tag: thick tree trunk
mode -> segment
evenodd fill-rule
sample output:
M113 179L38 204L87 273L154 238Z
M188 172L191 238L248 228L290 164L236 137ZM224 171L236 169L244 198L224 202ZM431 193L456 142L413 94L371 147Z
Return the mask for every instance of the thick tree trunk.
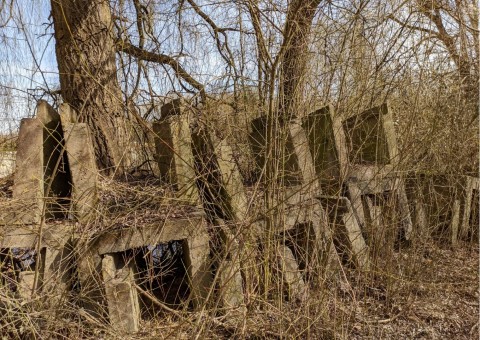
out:
M282 80L281 101L280 106L283 117L282 118L287 121L296 116L302 104L305 90L305 80L308 57L308 41L314 17L321 0L295 0L289 6L284 34L284 40L285 52L282 65Z
M117 174L122 171L121 163L126 134L126 120L125 107L122 102L121 90L117 79L115 57L115 46L112 31L112 20L108 0L51 0L56 42L56 53L60 77L61 92L64 101L77 110L80 122L86 122L89 126L93 141L98 168L108 173L112 173L115 168Z

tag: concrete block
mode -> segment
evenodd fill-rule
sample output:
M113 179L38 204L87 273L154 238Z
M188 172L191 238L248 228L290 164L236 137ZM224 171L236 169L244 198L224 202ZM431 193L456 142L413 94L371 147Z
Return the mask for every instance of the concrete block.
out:
M36 290L49 295L49 303L55 303L66 294L71 278L69 269L71 256L70 245L73 232L73 225L65 224L45 224L43 227L42 239L39 244L39 225L20 226L16 225L4 226L0 235L0 248L8 249L23 248L28 248L36 250L39 245L40 252L36 255L36 259L39 263L39 271Z
M469 234L471 228L470 223L472 212L475 208L472 204L475 196L475 191L480 191L480 179L476 177L468 176L463 176L459 181L459 188L457 189L458 195L460 202L460 214L459 229L459 233L458 237L461 239L466 239Z
M16 168L14 177L13 198L23 202L30 208L19 216L22 220L12 221L20 224L35 224L40 222L41 217L43 210L44 184L43 139L43 125L39 120L32 118L25 118L21 120L17 146L17 153Z
M369 249L366 243L349 199L345 197L331 196L323 196L321 195L317 197L329 215L329 224L333 225L334 236L344 247L347 250L349 259L359 270L368 270L370 266Z
M204 216L193 216L189 218L173 218L154 224L141 226L137 228L127 228L100 232L92 242L87 243L86 247L78 247L79 254L78 271L82 289L85 289L85 307L92 315L102 315L102 288L98 286L97 278L103 274L104 278L112 277L111 265L107 261L111 261L103 255L121 254L126 251L173 241L183 241L184 249L184 260L189 280L191 296L195 306L200 306L206 298L211 287L209 248L209 237L206 231L206 221ZM116 266L115 277L121 276Z
M302 182L301 171L290 131L288 126L275 122L278 126L274 129L275 137L277 150L275 150L276 155L266 155L267 149L268 117L263 116L252 120L250 126L249 137L250 145L257 167L259 173L265 172L266 163L266 159L274 157L278 160L279 175L277 177L278 180L282 180L283 184L287 186L294 185L298 185ZM283 143L278 143L279 140L284 141Z
M303 300L306 298L307 290L307 286L303 279L302 273L299 268L297 261L294 256L291 250L287 246L283 245L279 245L277 249L277 258L284 285L285 283L288 293L289 299L292 300L296 299L299 300Z
M171 115L166 118L153 124L153 128L155 135L156 155L161 178L175 187L178 193L178 197L193 203L199 203L198 190L196 184L196 178L194 161L194 157L192 151L192 141L188 115Z
M249 269L245 268L245 263L244 259L246 248L240 250L238 237L232 233L232 228L228 226L228 221L219 220L215 222L217 230L216 235L222 241L214 248L215 254L214 258L215 260L214 265L216 269L216 280L218 288L218 300L221 306L228 309L239 309L243 310L245 305L244 296L244 289L249 288L243 285L251 283L249 279L251 273ZM248 255L254 258L256 254L252 253ZM242 273L246 276L244 281L242 277Z
M20 298L29 300L32 296L34 285L34 283L35 271L23 271L19 273L19 274L17 286L17 292L20 297Z
M116 255L105 255L102 261L102 271L110 322L113 327L125 333L133 333L139 331L140 313L138 295L133 278L132 270L127 264L127 276L118 268L114 256Z
M313 112L303 119L302 126L307 134L309 148L317 177L325 194L332 195L340 195L341 188L338 181L343 177L340 172L341 170L340 158L341 154L339 149L341 145L345 149L344 140L343 129L335 130L333 119L333 107L327 106Z
M395 133L392 131L393 125L387 103L378 107L372 108L347 119L342 123L344 130L349 151L349 162L353 164L370 164L378 166L392 163L392 160L397 161L396 157L397 155Z
M221 141L213 137L213 151L216 156L217 161L222 180L222 185L225 190L224 201L226 209L230 209L234 220L241 222L241 221L245 221L248 215L248 201L244 189L241 176L235 161L232 150L225 139Z
M70 189L70 173L63 149L63 133L60 123L60 117L50 105L44 101L38 101L36 118L27 118L22 120L17 143L16 168L14 179L13 198L24 201L27 208L23 213L15 213L17 220L13 223L26 224L39 223L43 212L48 217L60 217L64 216L69 203Z
M240 306L244 305L244 301L243 282L241 274L240 262L237 259L233 260L226 260L221 264L222 268L219 273L219 279L220 293L219 291L222 306L228 309L237 308Z
M71 178L69 166L66 154L64 148L63 130L61 124L59 114L46 102L42 100L37 103L37 112L36 119L40 121L43 127L43 161L44 173L43 177L44 185L44 195L46 202L46 212L48 217L62 218L66 216L70 204L71 190Z
M211 272L211 264L209 258L210 251L209 244L209 236L205 233L196 233L195 236L192 235L184 241L184 245L185 259L184 259L187 269L191 295L195 308L201 308L206 301L211 292L213 279Z
M373 258L376 259L392 253L397 234L396 231L396 226L390 224L383 219L386 215L384 198L380 195L364 195L362 198L367 219L366 222L366 231L368 243L370 247Z
M97 190L97 182L98 174L95 161L95 157L93 148L87 125L83 123L75 123L71 124L66 124L64 133L65 139L65 146L67 153L71 173L72 185L72 209L75 217L81 223L87 223L93 216L98 201Z
M387 200L393 207L395 212L391 214L391 220L387 224L391 224L396 226L396 230L403 240L411 240L413 227L404 182L402 179L394 177L387 177L380 175L371 177L369 180L360 180L354 179L348 180L345 184L347 191L349 194L353 210L358 220L361 229L368 233L368 223L372 221L373 217L368 215L369 209L365 197L369 196L378 198L378 204L386 205ZM380 206L379 216L385 215L387 211ZM382 199L388 196L388 200Z
M456 246L458 243L458 237L460 222L460 200L456 199L455 199L453 204L452 211L452 215L450 225L450 241L452 246Z

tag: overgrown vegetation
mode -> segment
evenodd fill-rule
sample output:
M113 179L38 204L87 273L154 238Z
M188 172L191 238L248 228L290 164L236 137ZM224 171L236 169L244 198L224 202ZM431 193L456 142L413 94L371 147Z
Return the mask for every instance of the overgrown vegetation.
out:
M79 121L89 124L100 176L98 205L90 222L77 226L75 251L63 259L68 289L60 294L45 289L28 299L21 298L15 282L22 271L23 257L0 249L0 335L9 338L250 338L309 338L313 339L388 338L477 338L479 333L478 246L478 196L474 197L470 232L454 246L449 235L456 195L462 188L461 175L478 176L479 168L479 76L478 1L411 0L271 1L109 1L105 0L51 1L52 16L41 20L50 23L39 29L34 23L35 8L50 12L47 2L0 1L0 30L6 63L0 62L0 113L0 152L14 150L18 119L33 115L36 100L45 99L56 108L66 102L78 112ZM293 191L285 172L289 170L288 124L328 104L344 120L388 101L400 153L389 174L406 181L413 179L413 190L420 188L432 178L441 178L426 195L427 226L422 230L414 220L412 239L399 235L398 208L388 192L381 200L391 214L361 227L370 249L371 268L362 269L352 262L339 234L340 227L322 220L326 242L334 242L339 259L323 248L310 251L310 232L285 230L290 214L279 203ZM91 315L86 306L94 294L103 294L101 278L91 287L80 286L76 264L96 237L123 228L139 229L173 219L185 218L205 208L209 224L211 271L214 275L229 267L242 274L244 303L229 309L222 300L225 290L218 275L207 299L199 308L185 291L185 251L180 244L166 244L124 252L123 261L141 263L137 290L145 307L139 333L127 335L108 324L107 306L101 305L103 313ZM242 220L218 212L225 206L180 201L172 184L159 177L151 123L166 118L161 105L180 97L191 116L190 127L193 134L208 131L215 143L223 140L230 146L249 200L249 209ZM263 163L259 164L251 150L251 120L265 116ZM207 156L196 173L213 187L199 181L207 201L218 199L217 173L202 174L213 165ZM296 258L306 289L295 293L283 277L290 252ZM0 178L0 211L12 197L13 176ZM304 195L321 195L306 182L295 188ZM332 195L349 197L342 180ZM372 237L368 228L377 223L385 229ZM59 67L53 79L48 71L55 64L54 47ZM257 220L262 220L263 236L255 234ZM312 208L307 214L312 220L318 211ZM31 72L21 63L36 65ZM31 84L22 82L25 73Z

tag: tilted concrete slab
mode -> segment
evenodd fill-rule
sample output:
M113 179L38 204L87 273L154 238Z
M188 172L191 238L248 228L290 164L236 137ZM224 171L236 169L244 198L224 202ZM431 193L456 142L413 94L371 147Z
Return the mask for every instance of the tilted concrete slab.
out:
M9 219L8 223L31 224L39 223L43 212L44 182L43 141L43 124L38 120L34 118L25 118L21 120L17 146L17 153L16 168L14 176L13 197L15 199L24 202L29 209L16 214L17 221Z
M333 225L331 229L334 231L334 237L338 239L340 243L346 246L348 254L349 261L353 263L359 270L368 270L370 267L369 249L366 243L349 199L345 197L319 195L317 198L329 215L329 224Z
M94 217L94 213L98 202L97 186L98 178L98 172L96 167L94 150L88 128L85 123L78 123L76 120L76 114L72 108L67 104L62 104L59 110L64 133L64 141L71 174L72 188L72 211L76 219L81 223L85 224Z
M306 299L307 293L308 288L304 281L302 273L299 268L297 261L291 250L286 246L280 244L276 249L276 254L280 273L283 277L283 282L286 286L288 294L289 300L298 300L302 301Z

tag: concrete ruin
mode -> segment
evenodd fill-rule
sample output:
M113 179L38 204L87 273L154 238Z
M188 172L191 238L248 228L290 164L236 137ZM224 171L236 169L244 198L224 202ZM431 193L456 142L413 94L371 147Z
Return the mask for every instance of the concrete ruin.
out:
M294 120L287 125L280 128L280 133L284 133L283 139L286 143L280 151L280 161L278 177L283 177L274 199L274 205L269 213L265 213L267 228L262 231L261 239L277 234L282 243L278 246L277 251L284 256L278 256L279 261L284 261L278 266L285 269L284 281L289 291L295 294L303 293L307 286L305 279L309 276L308 269L314 263L323 263L323 267L332 269L336 265L337 255L333 246L330 230L326 222L328 217L315 196L320 192L320 187L316 177L311 156L308 150L308 144L307 137L298 120ZM252 152L255 158L260 173L265 171L267 167L265 162L267 150L265 138L269 122L268 117L260 117L252 121L249 134ZM288 246L296 250L294 253ZM264 199L270 199L267 195ZM308 249L308 254L304 252Z
M390 250L399 239L410 239L442 230L451 244L478 236L478 206L480 183L477 177L461 176L454 181L438 175L416 174L404 178L396 172L399 160L391 114L387 104L366 111L343 120L329 106L316 111L301 120L296 119L279 127L284 144L278 154L278 184L271 196L261 176L251 186L245 186L231 147L226 138L219 138L211 128L194 121L190 108L178 100L163 106L161 120L154 124L160 180L175 189L176 201L190 206L185 216L167 217L129 227L117 226L95 230L87 237L79 231L95 221L98 198L98 181L93 149L87 126L77 120L75 111L63 103L58 113L44 101L39 102L36 117L22 120L19 137L12 199L2 202L0 214L0 258L1 284L8 286L12 296L27 300L39 294L48 293L53 304L76 286L81 292L81 303L88 312L109 321L121 333L133 333L139 331L142 320L173 308L198 309L211 305L243 312L250 296L263 291L262 270L272 272L281 289L281 299L301 300L307 296L310 285L319 275L336 272L339 258L364 272L371 269L372 253ZM270 123L265 116L251 121L249 139L260 175L266 171L267 150L265 136ZM271 260L267 266L258 261L263 255ZM175 270L173 274L164 273L166 264ZM442 225L434 231L427 229L438 223ZM79 278L74 282L73 270Z
M99 233L94 242L88 244L86 249L81 250L82 254L78 264L80 282L85 291L89 292L86 304L88 308L96 310L100 315L104 304L108 305L108 314L110 322L123 331L129 333L138 331L142 304L139 291L147 295L152 293L142 291L140 265L135 259L136 254L128 256L127 252L134 250L138 251L139 256L144 256L146 252L152 252L158 245L167 244L173 241L178 241L182 248L183 257L190 294L187 301L183 301L187 305L190 300L194 306L202 306L211 288L212 280L210 272L209 255L209 239L206 226L206 219L201 215L186 218L172 219L161 221L157 224L146 226L136 229L131 228L105 231ZM99 287L96 280L103 282L103 289Z
M313 157L316 172L323 190L330 196L337 197L344 202L349 201L347 214L355 216L356 222L352 218L348 228L344 225L342 233L348 235L344 240L356 240L355 245L350 241L346 243L352 254L365 254L364 244L368 244L372 253L392 247L399 238L410 239L412 230L412 224L403 179L395 172L399 159L392 117L388 105L384 104L352 116L345 120L335 114L333 108L328 106L313 112L304 119L303 124L309 137L309 146ZM382 220L391 213L393 205L398 213L394 218L395 230L388 226L393 223ZM366 241L361 241L361 234L365 237ZM363 260L355 264L366 263ZM354 259L359 256L348 256ZM339 219L335 217L332 222Z
M478 198L479 178L465 175L463 176L439 174L421 173L411 173L407 179L407 193L413 214L417 232L424 237L431 237L448 242L453 246L456 246L459 240L471 239L478 231Z

